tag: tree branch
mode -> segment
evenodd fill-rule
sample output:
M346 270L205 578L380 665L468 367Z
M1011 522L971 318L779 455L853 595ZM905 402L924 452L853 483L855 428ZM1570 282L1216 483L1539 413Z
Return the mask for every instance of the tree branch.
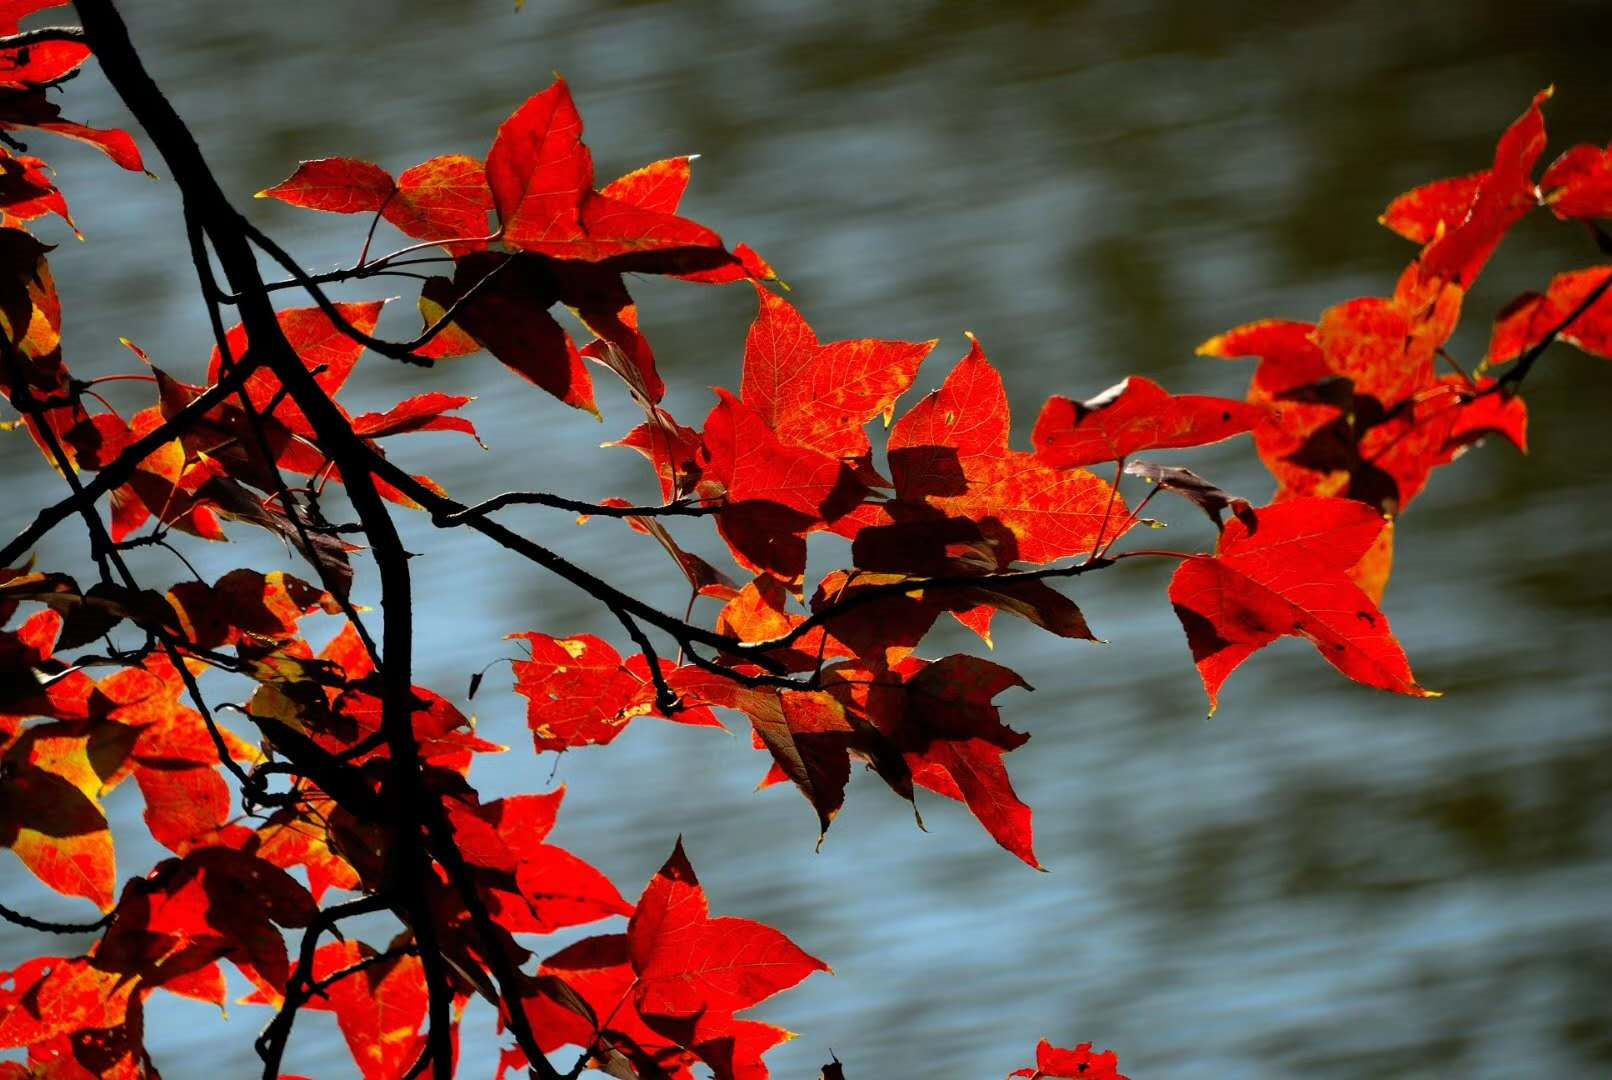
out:
M412 726L410 582L406 554L367 467L367 447L297 356L282 332L247 240L253 229L228 202L188 129L145 70L128 37L127 28L110 0L78 0L79 13L105 74L161 152L199 225L210 239L231 288L238 296L242 322L253 349L287 388L319 438L322 448L343 474L349 496L374 547L382 581L383 635L383 728L387 733L392 768L382 792L398 848L400 905L420 945L430 999L429 1044L437 1080L448 1080L452 1073L451 992L424 886L431 868L423 850L420 813L426 798Z
M421 367L434 367L434 360L415 354L412 350L360 330L344 317L319 284L299 266L283 248L232 209L233 225L245 237L282 265L305 290L339 331L351 339L384 356ZM249 300L245 290L236 287L236 302L244 304ZM267 290L260 279L256 289L266 297Z
M384 910L388 903L382 895L375 894L323 909L315 917L304 931L301 939L297 964L288 981L284 999L279 1010L256 1040L255 1048L264 1066L262 1073L264 1080L276 1080L295 1020L301 1009L321 987L313 978L315 958L320 937L348 918ZM332 984L351 970L325 981L325 985Z
M83 43L87 40L85 33L81 28L64 26L51 26L22 31L8 36L0 37L0 50L16 49L49 42L64 42Z
M481 517L512 505L539 505L571 511L581 515L615 518L646 517L696 517L713 515L724 508L718 504L701 505L689 500L680 500L662 505L634 505L618 506L600 503L592 503L544 492L506 492L454 513L443 515L443 520L449 525L457 525L470 518Z
M109 912L93 922L83 923L69 923L43 920L27 915L0 903L0 918L19 926L38 931L59 934L69 934L92 933L109 926L117 911Z
M518 972L489 932L490 919L445 820L439 800L424 786L419 751L413 730L411 583L406 552L371 473L381 458L353 431L349 421L307 370L282 333L251 249L254 242L284 263L295 263L236 212L222 192L188 129L147 73L111 0L77 0L78 9L106 76L155 143L212 246L237 301L254 356L259 354L285 387L314 430L322 449L343 475L349 497L370 540L381 580L383 720L391 768L381 792L397 847L399 903L419 945L429 993L429 1054L437 1080L448 1080L452 1072L451 989L425 889L432 868L422 841L429 837L433 855L442 864L486 944L486 957L508 1002L512 1028L539 1076L558 1076L542 1054L516 994ZM343 322L320 291L313 296L340 327ZM388 343L364 342L385 354Z
M62 521L126 482L149 455L163 445L192 428L209 412L238 390L261 364L260 358L247 357L217 383L180 410L168 421L130 444L119 457L82 484L82 490L38 512L33 522L0 550L0 566L10 566Z
M344 615L353 626L373 663L379 663L379 653L375 642L348 595L347 589L331 573L324 561L320 559L301 513L281 474L258 412L244 384L237 390L237 400L244 414L286 515L291 522L305 554L326 592L335 598ZM232 355L218 302L212 296L219 292L200 225L187 203L185 211L186 231L194 265L203 290L211 326L220 358L221 374L230 371L239 361ZM272 416L280 398L278 393L264 414ZM288 392L282 383L281 392Z
M1516 363L1497 380L1496 384L1475 396L1483 396L1491 392L1502 392L1508 397L1514 396L1518 387L1527 376L1540 355L1563 333L1570 329L1574 323L1612 289L1612 273L1605 280L1587 295L1585 299L1547 333L1545 337L1519 358Z
M353 340L385 356L421 366L432 366L435 360L417 355L416 351L429 343L450 325L459 309L512 261L513 256L507 257L486 273L446 308L442 315L413 339L407 342L392 342L360 331L342 316L320 286L319 279L303 270L287 252L265 234L248 224L246 228L249 238L292 274L292 280L303 288L342 332Z

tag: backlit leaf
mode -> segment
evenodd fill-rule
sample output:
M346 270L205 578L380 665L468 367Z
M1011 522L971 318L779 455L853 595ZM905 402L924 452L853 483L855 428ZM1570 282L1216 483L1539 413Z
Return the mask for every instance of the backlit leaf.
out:
M1612 358L1612 299L1596 295L1612 276L1612 266L1602 266L1560 274L1553 279L1544 294L1526 293L1507 306L1496 321L1490 342L1487 363L1494 365L1514 360L1547 339L1554 332L1557 338L1592 355Z
M868 457L871 448L863 428L872 418L891 415L897 398L910 387L920 364L936 344L867 340L822 343L796 309L785 300L757 286L760 309L747 337L740 396L786 444L812 449L831 457L860 462Z
M527 699L528 721L537 751L563 750L586 745L603 745L612 742L634 718L646 715L663 716L656 705L656 690L641 656L625 662L612 646L591 634L560 640L536 632L512 635L527 642L531 659L514 663L515 690ZM721 726L707 708L680 709L669 717L676 722L698 726ZM662 660L663 667L672 668L670 662Z
M1064 397L1053 397L1045 404L1032 434L1038 459L1052 467L1067 468L1123 459L1145 450L1191 447L1214 443L1250 430L1262 417L1262 410L1241 402L1197 395L1171 395L1150 380L1133 376L1086 402L1076 402Z
M371 163L347 158L324 158L301 162L291 176L279 183L258 193L256 197L273 199L297 207L327 212L348 214L380 211L393 196L396 186L390 174Z
M426 1042L422 1030L428 1009L428 996L422 965L417 956L405 955L381 961L342 977L342 973L376 956L375 950L360 941L332 942L321 947L315 956L314 977L322 982L335 979L324 994L311 999L308 1008L333 1011L347 1045L364 1080L387 1080L405 1074L420 1054Z
M1612 217L1612 146L1605 148L1585 144L1573 147L1559 157L1542 175L1539 186L1541 201L1560 219L1591 219Z
M1017 1070L1011 1074L1009 1079L1023 1077L1032 1080L1127 1080L1118 1071L1118 1057L1113 1051L1095 1052L1092 1043L1082 1043L1071 1049L1055 1048L1045 1039L1037 1046L1036 1067Z
M629 923L628 939L631 964L638 977L634 1000L641 1013L671 1017L695 1017L708 1013L725 1014L745 1009L797 984L815 972L829 970L827 965L803 952L779 932L761 924L737 918L710 918L704 893L679 842L670 858L647 886Z
M1436 696L1416 684L1403 651L1380 610L1347 576L1369 551L1385 524L1374 509L1353 500L1304 498L1258 509L1253 530L1239 518L1228 522L1214 556L1192 556L1181 563L1168 590L1214 710L1225 679L1250 655L1285 635L1308 638L1325 659L1345 675L1368 686L1413 696Z

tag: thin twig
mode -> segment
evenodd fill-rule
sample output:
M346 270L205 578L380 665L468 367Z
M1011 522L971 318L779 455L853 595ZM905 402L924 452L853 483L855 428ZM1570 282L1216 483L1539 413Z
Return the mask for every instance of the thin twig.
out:
M40 510L33 522L0 550L0 566L10 566L57 525L90 503L125 483L151 453L190 429L242 385L259 366L258 359L249 357L216 384L181 409L170 419L129 445L117 458L82 484L83 490Z
M662 505L638 505L618 506L583 501L544 492L506 492L452 514L443 515L447 524L458 524L469 518L484 516L513 505L541 505L570 511L582 515L615 518L644 517L695 517L712 515L724 508L719 504L700 504L686 499Z
M84 31L79 27L59 26L50 26L23 31L0 38L0 50L7 50L24 48L32 45L53 42L84 43L86 39Z
M92 933L103 929L111 923L117 912L108 912L95 921L86 923L72 923L43 920L24 914L0 902L0 918L19 926L38 931L59 934L73 934Z
M1103 542L1116 498L1119 490L1119 486L1124 474L1125 460L1123 456L1116 459L1116 467L1115 478L1111 485L1110 495L1106 503L1104 512L1092 549L1088 555L1088 562L1096 558L1103 549Z
M1585 299L1547 333L1543 339L1532 347L1490 387L1480 391L1478 397L1493 392L1502 392L1508 397L1515 396L1516 389L1527 376L1539 357L1561 334L1565 332L1612 288L1612 272L1606 279L1588 294Z
M22 355L9 336L0 333L0 342L12 374L12 401L21 410L35 417L37 430L50 455L78 502L78 512L88 529L92 553L99 564L103 581L111 585L111 569L115 569L127 589L138 594L140 587L97 512L94 501L84 497L86 489L73 462L66 453L47 416L33 403L23 375ZM221 765L244 785L248 776L231 755L226 740L180 652L181 641L165 626L155 624L144 628L157 637L170 663L176 670L197 710L201 714Z
M309 530L281 474L260 416L244 383L237 392L237 401L246 418L274 489L280 500L283 512L291 522L306 558L313 567L326 592L334 597L342 612L353 626L372 662L379 662L377 645L348 596L348 590L320 558ZM206 294L218 291L201 226L188 203L185 210L187 236L195 269ZM233 356L218 303L208 298L207 304L209 319L219 353L221 374L228 372L240 362ZM278 392L264 415L271 416L278 406L280 398ZM279 391L288 392L283 383Z
M320 937L348 918L385 910L388 902L382 894L373 894L321 910L304 930L300 944L297 964L290 977L280 1009L255 1042L255 1048L264 1066L262 1074L265 1080L275 1080L280 1074L280 1065L299 1011L311 998L316 985L313 975L316 954Z
M434 360L416 353L450 325L457 310L512 261L513 256L508 256L486 273L449 306L443 315L410 341L399 343L376 337L360 330L344 317L313 277L305 272L288 253L269 237L241 218L241 228L249 239L283 267L308 293L320 309L345 336L384 356L419 366L433 366Z
M629 635L638 647L646 662L652 682L656 689L656 706L664 715L671 716L685 707L684 703L671 687L661 667L659 657L650 640L635 620L625 612L613 611Z
M578 586L612 609L622 611L669 634L688 650L692 662L712 670L725 671L703 660L689 647L696 643L756 664L773 673L773 678L728 673L733 680L754 685L781 684L799 688L802 683L775 677L785 668L766 653L788 646L813 629L853 609L877 599L937 588L965 588L993 584L1078 576L1111 565L1111 560L1102 557L1079 565L989 574L939 575L867 587L831 608L821 609L781 636L757 642L743 642L674 617L619 589L549 549L481 515L469 514L467 507L417 481L403 469L377 456L372 465L385 480L427 509L439 527L466 526Z

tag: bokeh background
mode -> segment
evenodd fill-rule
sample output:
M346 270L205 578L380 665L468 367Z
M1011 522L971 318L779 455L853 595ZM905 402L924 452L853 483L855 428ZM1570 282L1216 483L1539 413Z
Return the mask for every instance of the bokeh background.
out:
M996 650L1038 689L1006 698L1005 716L1034 739L1009 762L1051 874L1029 872L958 809L925 801L926 834L876 780L861 776L820 854L811 812L792 790L752 791L766 764L747 739L641 720L611 749L534 759L504 666L473 703L484 735L512 747L475 774L491 792L569 785L557 841L599 865L633 898L681 833L717 910L774 924L836 967L756 1012L805 1034L768 1058L777 1077L812 1078L832 1047L853 1077L997 1077L1028 1061L1037 1038L1112 1046L1135 1078L1592 1075L1612 1066L1612 523L1612 367L1558 346L1531 377L1532 457L1486 445L1441 474L1403 523L1388 612L1436 702L1402 700L1345 683L1294 640L1263 653L1233 680L1212 722L1163 591L1168 567L1128 565L1075 588L1105 647L1055 640L1003 621ZM1585 2L1111 3L705 0L671 4L566 0L371 3L146 1L125 5L137 46L198 137L226 189L314 270L352 261L364 223L247 201L305 158L345 153L399 170L440 152L484 154L498 122L560 70L573 83L603 179L672 153L701 152L686 212L769 257L822 337L942 337L922 388L936 385L975 331L1007 377L1023 447L1038 404L1054 391L1083 398L1136 371L1177 389L1240 395L1252 368L1193 357L1201 339L1256 316L1314 317L1330 302L1387 291L1412 249L1373 222L1388 198L1418 182L1484 167L1500 130L1548 83L1553 149L1612 136L1612 7ZM91 153L40 136L89 242L45 224L65 305L67 359L79 375L128 369L125 334L178 374L203 373L209 338L185 254L174 185L123 174ZM536 484L579 497L653 497L647 471L633 454L596 448L634 422L624 395L603 393L604 424L569 410L481 356L420 373L369 358L343 399L357 411L427 387L481 395L469 411L493 452L440 435L395 440L393 455L468 500ZM512 651L504 633L620 633L589 599L470 536L436 534L418 518L407 522L418 580L420 679L461 701L470 672ZM751 294L646 280L635 287L680 419L698 423L715 384L736 385ZM217 1011L158 994L149 1005L150 1042L169 1080L255 1074L250 1040L267 1015L249 1006ZM508 520L639 594L677 610L684 594L658 548L616 523L534 511ZM1583 235L1540 216L1517 230L1478 289L1453 352L1470 364L1482 353L1489 313L1512 294L1596 257ZM22 435L0 440L8 530L59 486ZM322 1079L355 1074L332 1022L305 1014L287 1067ZM1245 441L1176 458L1257 501L1271 489ZM43 915L83 917L6 857L0 898ZM113 126L127 118L93 67L66 94L69 116ZM246 545L187 548L206 575L286 559L240 527ZM490 1075L498 1051L483 1011L465 1029L465 1075ZM162 853L128 831L119 872L140 873ZM4 967L40 950L31 934L0 926ZM47 566L68 566L81 543L66 530L40 551ZM1179 546L1208 542L1206 524L1169 507ZM158 550L140 563L149 584L177 580L183 569ZM129 784L109 801L117 822L137 828L140 801ZM382 325L403 337L419 325L407 293ZM958 634L932 650L981 647Z

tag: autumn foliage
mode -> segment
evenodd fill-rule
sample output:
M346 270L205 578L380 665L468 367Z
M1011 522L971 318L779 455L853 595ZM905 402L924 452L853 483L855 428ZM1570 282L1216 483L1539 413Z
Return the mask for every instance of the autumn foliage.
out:
M80 924L0 913L38 931L96 935L77 956L52 948L0 978L0 1046L23 1050L0 1076L155 1077L142 1032L154 990L224 1005L226 963L251 982L265 1076L276 1076L299 1010L332 1011L363 1077L451 1076L461 1047L498 1040L501 1075L763 1078L765 1053L792 1035L741 1013L829 967L775 928L715 915L681 841L635 896L549 840L564 789L483 800L470 777L486 742L451 697L412 683L409 567L390 515L423 512L438 527L472 529L589 593L622 624L619 643L557 627L509 627L535 754L605 747L646 716L695 728L749 726L766 785L793 785L826 834L858 763L916 809L920 790L963 803L998 846L1037 868L1032 811L1015 789L1006 762L1030 738L1003 719L1021 676L977 655L920 656L934 625L952 619L987 641L1002 613L1082 646L1097 635L1059 583L1143 558L1176 564L1168 593L1212 709L1232 671L1281 636L1304 637L1337 672L1375 689L1428 698L1381 609L1398 521L1438 470L1489 435L1527 448L1521 384L1552 340L1612 357L1612 265L1566 269L1496 313L1489 354L1469 369L1446 352L1472 285L1518 220L1541 211L1590 230L1612 214L1612 150L1577 145L1544 168L1546 91L1503 134L1488 168L1400 195L1381 219L1416 248L1386 295L1342 301L1311 322L1269 320L1231 329L1200 346L1203 356L1257 360L1246 402L1171 392L1141 376L1047 400L1025 449L1016 448L1004 385L982 342L865 340L822 342L759 254L678 213L691 159L660 160L601 185L570 88L558 80L513 110L480 159L448 154L400 171L345 157L304 162L258 196L354 220L362 253L351 268L314 278L233 209L139 61L109 0L78 2L83 30L19 31L19 20L55 2L0 4L1 390L65 489L58 503L13 511L0 586L0 840L41 883L94 909ZM38 132L91 142L125 170L145 168L134 138L65 121L45 93L95 54L183 193L204 302L217 328L210 358L155 358L131 343L128 370L150 387L146 407L125 417L68 370L42 218L73 219L53 174L13 136ZM600 412L594 379L620 379L638 407L614 442L645 460L638 500L512 491L472 505L386 459L388 440L427 430L477 436L463 398L430 391L356 417L338 400L357 363L498 362L543 406ZM754 289L757 308L732 389L718 389L707 416L673 417L626 275ZM687 584L693 618L662 612L497 521L500 509L521 503L623 522ZM300 565L154 586L136 581L121 553L255 528L282 538ZM412 255L440 269L419 288L422 332L403 343L374 337L382 302L332 304L322 285L375 277ZM1260 506L1168 461L1170 452L1245 435L1276 481L1275 497ZM145 799L144 827L172 855L120 882L104 797L131 779ZM1015 1077L1119 1078L1115 1054L1043 1043ZM47 533L77 517L93 557L79 568L39 565L30 553ZM1178 551L1135 540L1158 493L1187 500ZM708 517L732 559L720 567L682 547L667 522ZM229 711L210 707L201 689L215 670L250 679L255 688ZM470 998L496 1006L499 1031L459 1029ZM821 533L843 565L812 574L807 539ZM923 364L948 368L939 390L905 404ZM612 920L606 929L553 952L544 935ZM390 936L342 931L348 918L390 915ZM380 610L354 607L354 580L375 575ZM406 238L394 252L370 254L379 222ZM264 282L253 250L285 266L286 282Z

